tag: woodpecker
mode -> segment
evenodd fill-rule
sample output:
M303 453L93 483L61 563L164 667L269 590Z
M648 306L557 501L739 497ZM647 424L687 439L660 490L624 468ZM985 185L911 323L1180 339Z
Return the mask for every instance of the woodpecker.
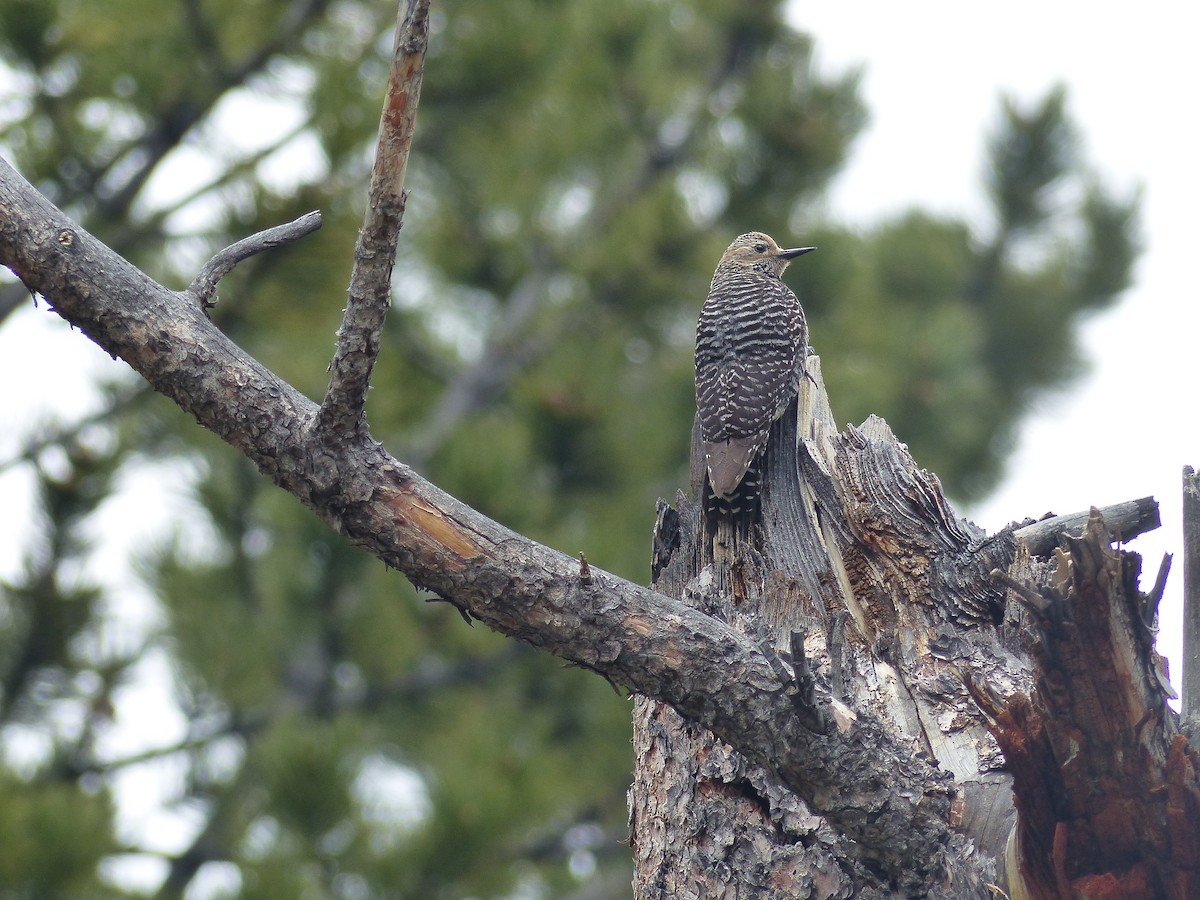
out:
M707 473L704 507L710 517L720 513L732 514L744 524L757 512L759 495L757 463L771 426L798 391L807 345L807 328L803 310L796 296L780 279L790 261L816 247L783 249L767 234L752 232L736 237L719 260L698 322L695 356L696 394L701 446Z

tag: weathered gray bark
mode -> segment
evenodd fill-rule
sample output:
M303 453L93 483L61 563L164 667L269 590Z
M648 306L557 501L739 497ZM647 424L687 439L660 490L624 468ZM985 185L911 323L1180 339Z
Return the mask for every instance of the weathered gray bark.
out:
M655 544L659 550L655 587L745 631L794 672L801 716L810 728L871 742L871 765L853 772L834 756L828 788L870 812L874 798L859 786L894 787L893 777L915 763L935 760L957 783L944 784L945 816L961 830L954 843L921 855L910 827L897 821L885 827L881 842L913 860L912 871L896 879L868 849L849 840L772 774L658 702L639 698L635 712L636 775L630 801L638 896L825 897L916 895L989 896L987 884L997 882L994 863L1012 820L1011 793L998 748L954 668L964 648L958 632L999 616L1005 597L987 573L1016 549L1011 534L989 540L980 530L952 516L934 479L918 470L880 419L837 435L821 381L818 359L810 356L798 412L794 406L772 431L764 475L763 528L746 544L724 529L709 543L697 506L681 495L674 510L661 509ZM932 878L944 851L975 860L966 879ZM990 664L1011 679L1022 677L1016 662L1001 653ZM692 496L699 496L702 472L694 465ZM972 568L958 565L963 557L980 562ZM969 834L988 854L962 839Z
M367 431L363 412L391 295L391 279L407 196L404 185L415 125L429 35L430 0L401 0L386 93L382 110L364 224L359 233L346 306L338 333L338 346L329 368L331 376L316 422L317 429L335 436Z
M838 434L821 385L818 360L811 358L801 401L773 430L764 478L763 527L739 545L734 534L705 535L699 509L681 494L674 509L661 504L655 543L655 587L729 623L775 653L794 679L804 722L858 739L866 721L892 735L874 770L828 773L848 794L858 785L887 779L915 759L931 759L954 779L948 818L967 843L949 851L974 862L968 877L919 878L940 870L933 858L920 858L897 879L866 848L851 842L786 785L719 739L654 700L639 699L635 714L636 776L630 799L637 896L815 897L921 895L988 896L994 883L1014 896L1182 897L1197 896L1197 756L1176 732L1162 662L1152 649L1152 602L1137 590L1138 556L1115 550L1099 512L1015 525L991 537L952 513L934 477L919 469L880 419ZM1105 511L1126 539L1157 525L1157 506L1148 498ZM912 853L913 834L908 825L882 829L881 839ZM692 496L699 496L701 473L694 467Z

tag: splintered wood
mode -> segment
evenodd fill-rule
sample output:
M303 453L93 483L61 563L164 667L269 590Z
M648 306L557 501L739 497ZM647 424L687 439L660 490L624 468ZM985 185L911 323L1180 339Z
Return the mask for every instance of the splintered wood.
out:
M1200 897L1200 764L1169 705L1165 663L1153 650L1156 597L1139 591L1140 557L1112 545L1158 525L1157 505L1149 498L1083 514L1016 523L991 535L953 513L935 476L919 468L885 423L877 418L837 431L814 356L798 402L775 425L763 461L761 521L743 535L719 522L710 534L697 505L681 493L673 506L660 501L654 546L655 588L739 629L763 648L793 695L797 718L832 746L870 740L878 763L856 768L833 755L821 789L799 796L776 777L662 703L639 698L635 708L636 771L630 806L637 897L735 895L740 898L835 896L987 896L1121 898ZM860 832L838 799L849 795L867 817L886 806L888 793L914 790L904 760L928 760L951 781L918 789L957 836L937 853L914 851L918 828L898 817ZM698 496L704 479L694 450L692 497Z

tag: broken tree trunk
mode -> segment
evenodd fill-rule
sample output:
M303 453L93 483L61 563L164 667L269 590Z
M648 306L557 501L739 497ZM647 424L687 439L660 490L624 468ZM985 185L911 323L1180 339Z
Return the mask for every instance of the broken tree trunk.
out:
M761 767L660 702L638 697L634 715L635 779L629 796L637 897L994 896L995 885L1014 897L1200 897L1200 809L1195 754L1175 726L1163 661L1152 650L1153 602L1137 592L1138 555L1114 549L1100 513L1014 525L990 536L952 512L935 477L920 469L881 419L838 433L821 380L819 359L810 356L799 399L774 426L764 464L762 523L743 541L724 523L707 535L698 504L680 494L673 508L660 500L654 555L654 588L733 625L756 641L775 662L803 725L848 752L835 754L822 786L806 794L826 810L837 791L877 827L850 835ZM907 824L888 829L887 793L911 790L911 766L932 761L948 781L927 786L922 800L956 830L955 842L926 842ZM1157 506L1149 499L1111 509L1111 527L1127 539L1157 525ZM703 474L693 450L692 497L699 497ZM866 765L850 748L870 748Z

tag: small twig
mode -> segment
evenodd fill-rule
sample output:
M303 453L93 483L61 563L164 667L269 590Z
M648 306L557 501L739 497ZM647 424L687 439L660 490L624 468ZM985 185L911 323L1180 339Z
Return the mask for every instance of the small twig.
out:
M430 0L401 0L397 33L381 119L364 224L359 235L343 321L338 333L338 344L330 366L331 377L319 413L317 427L324 432L347 433L360 427L371 374L378 354L381 335L390 300L391 278L406 199L404 182L421 87L425 55L428 45Z
M323 223L320 211L312 211L288 223L270 228L240 240L222 250L206 263L188 288L187 293L195 297L204 309L210 309L216 304L215 293L218 282L242 261L263 251L292 243L319 229Z
M579 579L582 584L592 584L593 578L590 567L583 551L580 551L579 556L580 565L579 574Z

